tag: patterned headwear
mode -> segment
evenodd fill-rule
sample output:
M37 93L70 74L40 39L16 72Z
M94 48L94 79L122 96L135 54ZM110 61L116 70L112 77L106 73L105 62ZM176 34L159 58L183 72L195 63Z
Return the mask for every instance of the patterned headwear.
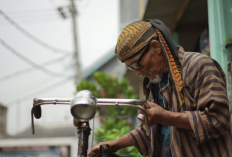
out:
M183 81L181 75L181 66L180 62L178 58L178 52L176 47L174 43L173 42L171 33L167 27L159 20L155 19L150 19L152 20L141 21L137 21L132 23L125 27L118 38L117 44L115 50L115 54L117 58L123 62L128 59L132 58L138 54L143 47L147 45L150 40L154 37L158 38L159 41L161 45L162 50L164 53L166 61L168 65L168 68L172 87L177 97L178 105L178 109L183 103L183 93L182 95ZM146 86L147 84L149 79L145 77L144 82L144 94L147 98L151 90Z
M151 38L156 37L157 37L157 34L152 26L150 22L140 21L136 21L126 26L122 31L118 38L117 43L115 50L115 54L117 58L123 62L128 59L132 58L137 55L140 51L141 50L147 45Z

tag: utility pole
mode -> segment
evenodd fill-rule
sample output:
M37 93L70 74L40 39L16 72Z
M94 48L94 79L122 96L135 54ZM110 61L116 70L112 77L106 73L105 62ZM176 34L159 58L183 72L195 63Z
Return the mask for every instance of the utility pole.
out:
M70 0L70 3L69 10L71 14L72 22L73 32L73 36L74 52L75 68L75 82L76 84L80 83L81 79L81 71L78 52L78 48L77 31L77 23L76 19L77 13L75 5L74 0ZM58 7L57 9L59 12L62 18L66 19L67 17L67 16L64 10L64 7Z
M140 17L138 18L143 19L144 14L145 10L145 0L139 0L139 7L140 5L139 12L140 14L139 15Z
M76 69L75 67L76 73L75 71L76 77L76 84L80 83L81 79L81 74L80 65L78 51L78 47L77 32L76 16L77 14L75 5L74 0L70 0L71 2L70 10L71 12L72 17L73 31L74 47L74 54L76 65L75 63Z
M20 119L21 115L20 105L21 107L20 102L20 100L17 100L16 102L17 106L16 111L17 118L15 127L16 125L17 129L18 134L21 130L20 131L21 127L21 117Z

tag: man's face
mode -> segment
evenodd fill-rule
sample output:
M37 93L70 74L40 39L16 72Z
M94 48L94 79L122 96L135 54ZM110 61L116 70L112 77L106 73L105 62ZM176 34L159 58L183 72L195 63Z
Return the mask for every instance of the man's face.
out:
M153 40L149 46L149 48L147 48L147 52L144 52L146 49L134 57L125 61L125 64L129 67L133 67L133 66L138 64L141 65L141 68L133 68L135 72L136 75L141 75L150 79L150 80L154 80L157 79L158 76L164 74L166 71L167 73L167 66L165 60L164 55L161 49L161 46L157 40ZM139 59L139 63L138 61Z

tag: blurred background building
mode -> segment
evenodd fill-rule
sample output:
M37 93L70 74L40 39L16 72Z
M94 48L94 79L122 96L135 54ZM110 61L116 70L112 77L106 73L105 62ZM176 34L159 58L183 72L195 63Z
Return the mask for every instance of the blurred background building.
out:
M0 138L6 137L7 135L6 129L7 123L7 108L1 104L0 105Z
M231 91L230 72L228 66L230 62L225 47L225 40L227 36L232 35L232 0L226 0L220 1L216 0L133 0L120 0L117 7L118 11L118 24L117 35L113 37L116 44L118 34L122 28L132 21L142 19L149 19L154 18L162 20L170 29L172 31L175 44L183 46L186 51L200 52L210 56L219 62L223 69L227 75L229 96L230 100L232 97ZM36 133L33 137L30 132L29 122L30 116L27 116L26 126L16 134L12 135L7 135L6 128L6 118L18 117L22 122L22 116L16 112L16 114L10 116L6 116L7 112L7 105L3 104L0 107L0 132L0 154L3 152L18 152L20 155L20 150L28 151L28 154L32 152L36 149L40 152L49 153L55 156L63 150L66 152L66 156L75 156L76 154L77 143L76 130L74 126L72 126L72 117L70 118L69 112L65 109L66 113L61 116L68 121L63 120L61 123L50 122L47 126L46 121L39 121L40 123L36 124ZM92 80L92 74L96 71L104 71L112 75L120 78L127 77L137 93L139 93L141 99L143 99L142 86L142 82L143 78L135 77L134 73L125 69L123 64L114 57L114 46L112 46L103 52L99 58L91 62L82 72L81 79ZM54 106L45 109L45 112L52 110ZM23 108L19 107L15 109L19 112ZM30 99L32 99L36 96L32 95ZM26 111L30 113L30 107ZM45 113L44 117L49 116ZM94 51L90 53L99 53ZM93 10L91 14L95 14ZM77 37L81 40L80 36ZM92 42L91 39L88 43ZM97 25L99 23L93 23Z

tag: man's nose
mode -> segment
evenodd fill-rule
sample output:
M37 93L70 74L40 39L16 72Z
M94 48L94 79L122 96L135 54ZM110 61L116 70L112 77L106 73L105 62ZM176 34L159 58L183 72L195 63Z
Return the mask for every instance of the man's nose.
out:
M134 70L136 75L138 75L138 76L142 74L142 71L140 70Z

